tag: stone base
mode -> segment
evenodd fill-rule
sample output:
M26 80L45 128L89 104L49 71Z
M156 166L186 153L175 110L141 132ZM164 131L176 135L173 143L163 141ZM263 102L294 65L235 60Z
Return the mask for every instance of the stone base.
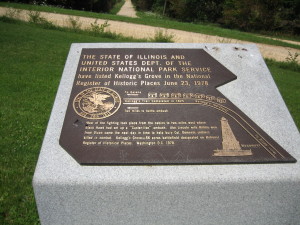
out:
M223 44L114 44L101 43L97 44L73 44L68 57L44 140L33 180L33 185L39 214L42 225L85 225L89 224L114 225L135 224L152 225L157 224L188 225L195 224L242 225L286 224L295 225L300 223L300 162L283 164L252 164L218 165L140 166L81 166L60 146L58 142L80 54L82 48L202 48L235 74L239 78L223 86L218 89L296 159L300 160L300 138L299 133L259 52L255 45Z

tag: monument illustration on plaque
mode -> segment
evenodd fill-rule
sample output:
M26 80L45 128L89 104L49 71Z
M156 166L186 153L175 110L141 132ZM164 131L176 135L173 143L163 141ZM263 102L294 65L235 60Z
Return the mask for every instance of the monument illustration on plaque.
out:
M249 156L253 155L252 151L250 150L242 150L241 146L237 140L236 139L228 123L228 120L222 116L221 121L222 136L223 140L222 143L223 149L219 150L220 149L215 150L213 156Z
M184 164L207 163L253 163L276 162L295 162L294 158L280 146L223 95L216 88L238 78L203 49L90 49L86 48L82 50L60 139L61 146L81 164Z

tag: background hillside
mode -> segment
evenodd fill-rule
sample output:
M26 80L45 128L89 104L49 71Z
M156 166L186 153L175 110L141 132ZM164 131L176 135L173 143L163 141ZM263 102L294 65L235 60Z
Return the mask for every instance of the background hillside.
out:
M299 35L300 29L300 0L133 0L133 2L139 10L154 11L182 21L193 22L206 22L217 23L228 28L237 28L246 31L262 31L287 32L295 35Z
M204 22L215 23L227 28L233 28L245 31L277 32L288 33L294 35L299 35L300 31L300 0L131 0L138 10L145 11L149 11L185 22ZM44 5L49 5L56 6L68 9L73 9L97 12L109 12L118 3L123 0L85 0L87 1L73 0L15 0L11 2Z

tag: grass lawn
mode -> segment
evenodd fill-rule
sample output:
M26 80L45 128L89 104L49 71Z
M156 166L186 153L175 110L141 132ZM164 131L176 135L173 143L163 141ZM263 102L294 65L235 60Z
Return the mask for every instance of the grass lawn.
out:
M138 15L141 18L133 18L110 14L98 13L75 10L64 9L56 7L34 5L13 3L4 2L0 2L0 6L18 8L22 9L33 10L56 13L79 16L95 18L128 22L132 23L148 25L158 27L175 29L205 34L219 36L221 41L223 37L258 43L261 43L286 47L292 47L290 48L300 49L299 45L292 44L266 38L259 34L255 34L246 32L242 32L237 30L227 29L221 27L213 24L188 23L180 22L166 18L160 17L153 14L139 12ZM299 36L287 36L282 38L297 40L300 41Z
M0 149L1 153L0 162L0 225L12 224L25 225L34 225L39 223L31 182L43 138L54 99L71 43L82 42L119 42L124 40L95 37L84 33L69 32L61 30L46 30L31 24L21 22L7 23L0 21L0 42L1 46L0 55L0 74L1 78L0 99L0 115L1 119L0 134ZM269 65L281 92L299 127L300 123L299 111L299 80L299 67L293 70L280 68L281 64L269 61Z
M292 65L288 63L276 62L272 60L266 60L268 66L270 71L271 72L280 92L293 118L299 130L300 127L300 96L300 64L292 64Z
M28 24L19 22L15 23L6 23L0 22L0 42L1 46L0 55L0 74L1 78L0 99L1 104L0 111L1 121L0 134L0 149L1 153L0 162L0 178L1 182L0 189L0 224L18 224L22 225L26 224L31 225L38 224L38 218L31 185L32 177L47 124L54 99L71 43L82 42L118 42L123 41L117 39L99 38L87 35L61 31L57 30L47 30Z

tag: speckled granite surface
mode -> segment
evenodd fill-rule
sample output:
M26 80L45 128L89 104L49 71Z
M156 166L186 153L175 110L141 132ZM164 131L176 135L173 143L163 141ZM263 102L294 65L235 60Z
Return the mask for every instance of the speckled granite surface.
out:
M259 51L255 45L223 44L165 44L141 43L137 44L129 43L99 43L95 44L73 44L68 57L43 143L33 180L33 185L39 213L42 225L55 225L62 224L66 225L99 224L104 225L132 224L187 225L196 224L241 225L286 224L295 225L300 223L300 162L288 164L208 165L162 166L81 166L64 150L60 146L58 142L80 54L82 48L202 48L215 58L236 75L238 79L223 86L218 89L267 133L299 161L300 157L300 138L299 133L261 56Z

